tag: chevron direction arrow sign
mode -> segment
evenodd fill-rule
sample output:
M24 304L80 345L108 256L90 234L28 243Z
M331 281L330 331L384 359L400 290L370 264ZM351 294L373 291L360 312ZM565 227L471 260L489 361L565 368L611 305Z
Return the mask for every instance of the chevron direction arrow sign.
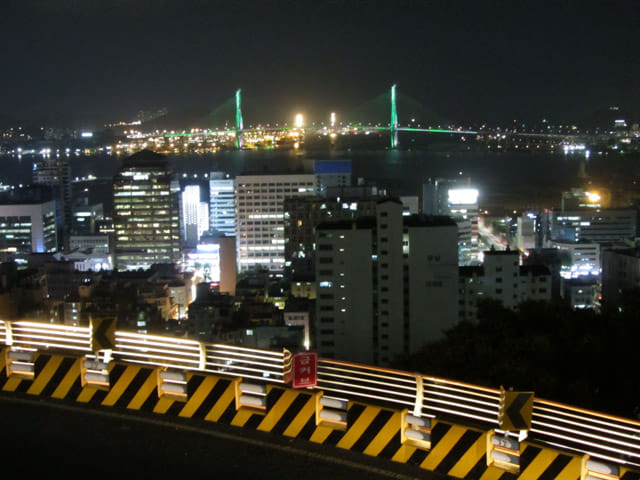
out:
M91 347L92 351L96 352L100 350L112 349L115 348L115 341L116 319L115 317L110 317L106 318L91 318Z
M508 431L523 430L529 430L531 427L531 421L533 408L534 392L515 392L502 390L500 407L499 412L499 421L500 429Z

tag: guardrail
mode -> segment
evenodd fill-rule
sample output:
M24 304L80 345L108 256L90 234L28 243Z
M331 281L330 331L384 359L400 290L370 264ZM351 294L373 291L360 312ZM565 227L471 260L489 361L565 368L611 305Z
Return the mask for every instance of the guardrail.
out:
M318 359L318 389L345 400L360 400L388 405L401 409L408 409L414 416L430 418L446 418L457 422L478 424L487 429L499 430L500 390L424 375L327 359ZM114 360L177 369L215 373L280 384L284 383L285 352L250 348L231 345L206 343L188 339L121 331L115 331L115 348L108 353ZM640 467L640 422L535 398L529 439L540 444L635 468ZM22 351L60 351L91 355L91 328L25 321L6 322L0 320L0 343Z

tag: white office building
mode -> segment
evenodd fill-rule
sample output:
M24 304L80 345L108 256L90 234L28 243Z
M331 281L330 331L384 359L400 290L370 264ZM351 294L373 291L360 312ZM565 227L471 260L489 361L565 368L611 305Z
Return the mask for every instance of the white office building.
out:
M21 203L22 199L16 199L16 203L0 201L0 260L7 261L15 260L24 264L29 253L47 253L57 251L58 238L56 228L56 201L34 201L30 203Z
M634 239L637 233L637 211L633 209L585 209L581 210L551 212L551 219L550 226L551 240L566 242L579 242L585 240L604 244L615 243L625 239Z
M229 236L236 236L235 199L234 180L222 172L210 172L209 183L209 198L210 214L209 216L210 228Z
M557 248L563 253L566 258L562 264L560 273L563 278L568 279L589 276L599 276L601 272L601 267L600 244L594 242L584 241L579 242L551 242L551 246Z
M315 195L317 186L317 177L313 174L284 174L282 175L243 175L235 178L237 246L238 264L239 271L246 271L258 265L274 272L282 272L284 268L284 198Z
M521 251L525 251L533 249L536 247L536 215L531 213L530 214L524 215L517 218L516 243L517 248Z

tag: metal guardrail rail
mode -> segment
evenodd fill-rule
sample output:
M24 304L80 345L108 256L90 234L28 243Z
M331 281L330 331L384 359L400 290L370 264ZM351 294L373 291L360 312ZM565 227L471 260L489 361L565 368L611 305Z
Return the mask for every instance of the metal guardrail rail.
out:
M640 467L640 422L540 399L534 399L531 434L538 441L560 448L618 463Z
M228 375L235 375L244 378L249 378L278 383L284 383L284 352L256 349L220 344L205 344L206 361L204 370L211 372L222 372Z
M500 390L434 377L328 359L318 359L318 383L316 389L345 400L363 400L410 410L414 415L483 425L487 429L499 429ZM154 366L222 374L280 384L284 383L285 352L250 348L230 345L205 343L183 338L115 331L115 348L109 353L114 360ZM537 443L634 468L640 468L640 422L535 398L529 439ZM91 328L25 321L0 322L0 343L18 350L33 351L57 351L91 355Z
M318 380L317 389L321 390L346 399L360 399L386 403L402 408L414 409L416 400L419 382L415 375L405 372L382 368L366 366L342 361L323 359L318 359Z
M500 401L500 390L434 377L423 377L423 394L424 400L421 414L426 415L443 416L451 418L461 418L485 425L490 428L498 428L498 413Z
M47 323L21 321L16 322L1 322L0 333L4 333L5 343L11 345L15 348L27 350L44 350L53 349L70 351L87 352L91 351L91 340L89 327L78 327Z

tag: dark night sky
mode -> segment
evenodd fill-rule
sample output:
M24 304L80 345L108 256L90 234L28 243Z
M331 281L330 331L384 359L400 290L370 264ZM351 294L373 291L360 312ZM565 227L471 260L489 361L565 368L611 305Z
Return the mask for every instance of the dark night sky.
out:
M638 118L640 100L640 1L473 1L287 1L105 0L3 0L0 10L0 37L2 69L0 76L0 119L14 119L25 122L64 122L79 126L133 118L138 110L167 106L171 112L190 107L214 108L232 96L236 88L244 90L245 112L251 111L256 121L288 121L298 109L322 121L333 109L340 114L378 96L396 82L399 90L439 113L460 122L551 119L577 121L599 108L618 104Z

